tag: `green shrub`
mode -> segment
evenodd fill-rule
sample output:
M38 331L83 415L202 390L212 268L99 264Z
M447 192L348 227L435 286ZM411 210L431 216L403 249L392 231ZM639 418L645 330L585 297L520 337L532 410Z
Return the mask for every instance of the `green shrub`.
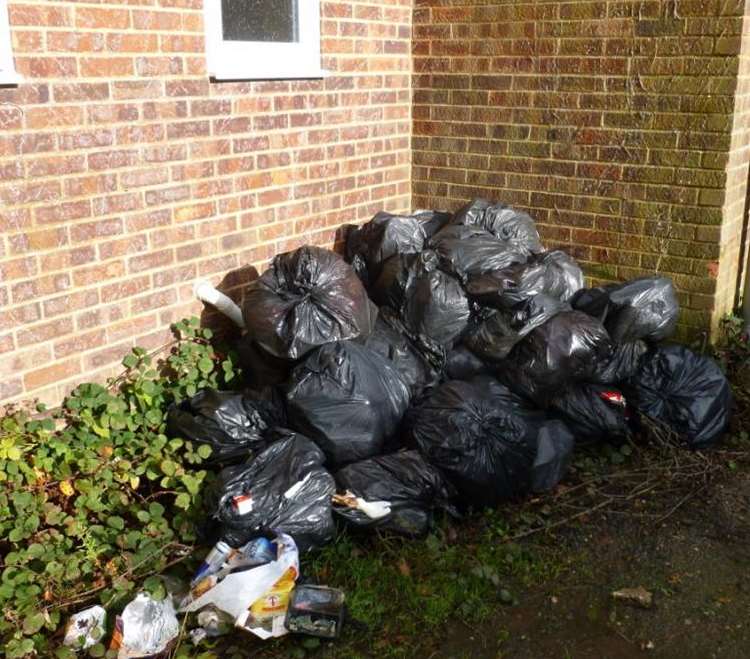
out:
M189 555L195 539L195 520L201 517L200 491L211 474L200 467L211 449L165 436L165 411L169 404L206 386L232 386L235 376L232 360L218 356L209 342L211 331L199 329L197 318L174 325L177 338L166 358L155 365L145 351L136 347L124 360L125 373L105 387L95 384L80 385L54 414L33 414L17 409L7 411L0 427L0 555L4 556L0 581L0 642L9 657L20 657L35 651L44 655L53 651L49 636L65 622L68 613L99 602L111 611L131 598L134 590L144 586L158 594L163 588L157 574ZM101 657L101 645L92 653Z

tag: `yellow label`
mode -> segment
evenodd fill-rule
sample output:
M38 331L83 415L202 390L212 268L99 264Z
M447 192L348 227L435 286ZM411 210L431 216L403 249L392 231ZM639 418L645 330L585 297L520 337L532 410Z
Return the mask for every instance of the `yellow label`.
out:
M275 583L273 587L251 605L250 610L255 619L261 619L275 616L286 611L288 607L291 594L294 589L297 573L294 567L290 567L279 580Z

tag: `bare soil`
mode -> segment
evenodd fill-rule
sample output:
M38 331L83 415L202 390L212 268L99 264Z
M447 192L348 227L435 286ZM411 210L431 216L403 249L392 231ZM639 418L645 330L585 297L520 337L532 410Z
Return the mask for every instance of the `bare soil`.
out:
M629 514L603 516L596 521L566 531L557 538L565 546L566 565L556 580L517 594L519 605L499 609L490 621L473 630L458 622L426 657L488 659L625 659L648 656L661 659L747 659L750 655L750 472L731 472L670 515L670 502L654 501L646 504L665 507L668 517L656 525ZM612 590L642 586L654 594L654 607L646 610L612 599Z

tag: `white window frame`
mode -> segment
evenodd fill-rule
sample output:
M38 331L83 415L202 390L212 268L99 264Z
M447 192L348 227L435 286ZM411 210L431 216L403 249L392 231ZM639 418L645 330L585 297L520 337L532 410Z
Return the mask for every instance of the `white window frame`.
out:
M0 0L0 85L16 84L23 80L16 71L13 57L7 0Z
M299 41L291 43L274 42L228 41L223 40L221 0L205 0L204 7L207 65L209 76L219 80L259 80L321 78L326 74L321 68L320 35L320 0L299 0L298 9Z

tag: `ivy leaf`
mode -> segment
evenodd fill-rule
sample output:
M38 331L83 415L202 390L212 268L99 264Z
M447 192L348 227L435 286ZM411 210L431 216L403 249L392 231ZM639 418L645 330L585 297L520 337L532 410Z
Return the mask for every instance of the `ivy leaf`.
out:
M203 444L198 447L197 452L200 457L204 459L209 458L212 452L212 446L205 444Z

